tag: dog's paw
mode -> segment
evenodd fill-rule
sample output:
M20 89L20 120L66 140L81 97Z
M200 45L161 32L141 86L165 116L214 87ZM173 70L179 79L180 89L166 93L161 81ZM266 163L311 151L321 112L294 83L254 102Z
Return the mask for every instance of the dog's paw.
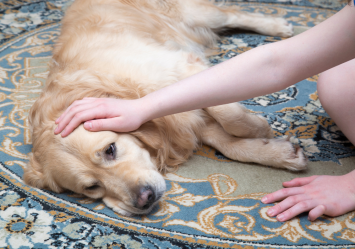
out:
M286 168L293 171L298 171L303 170L307 168L307 163L308 161L306 157L303 152L303 149L299 147L295 147L290 143L293 151L289 152L288 156L289 157L285 159L285 168Z
M267 35L274 36L287 37L291 37L293 34L293 28L292 24L288 23L286 19L282 18L267 18L265 19L264 19L260 26L260 28L259 32Z
M294 146L291 142L290 143L288 138L286 139L272 139L273 143L274 149L275 150L279 152L279 156L275 157L275 161L273 166L281 168L285 168L289 170L296 171L298 171L306 169L308 160L307 159L303 152L303 149L298 146Z
M275 23L276 21L275 27L276 25L275 30L278 33L275 35L282 37L290 37L294 34L293 29L293 25L289 23L283 18L275 18Z

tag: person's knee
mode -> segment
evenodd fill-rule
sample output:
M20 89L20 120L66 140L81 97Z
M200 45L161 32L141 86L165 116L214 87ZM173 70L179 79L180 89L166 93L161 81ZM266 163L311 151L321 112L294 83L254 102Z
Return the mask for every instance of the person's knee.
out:
M331 104L333 97L335 93L333 87L335 85L336 77L336 72L332 71L331 69L320 74L317 83L317 91L319 99L324 109L327 109L330 104Z
M342 98L342 96L346 96L350 95L354 93L355 75L354 69L355 67L355 59L339 65L324 72L320 74L317 84L318 95L321 102L327 104L328 100L338 98Z
M326 71L320 74L317 84L318 97L323 107L328 114L332 114L347 105L355 103L353 97L355 94L355 72L352 70L355 66L355 59L348 62L342 64Z

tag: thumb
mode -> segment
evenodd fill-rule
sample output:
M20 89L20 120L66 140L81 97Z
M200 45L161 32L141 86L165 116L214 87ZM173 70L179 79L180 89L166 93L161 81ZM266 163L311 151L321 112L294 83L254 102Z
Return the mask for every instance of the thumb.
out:
M89 131L115 131L119 130L119 126L117 121L116 119L118 118L112 118L108 119L101 119L86 121L84 124L84 128Z

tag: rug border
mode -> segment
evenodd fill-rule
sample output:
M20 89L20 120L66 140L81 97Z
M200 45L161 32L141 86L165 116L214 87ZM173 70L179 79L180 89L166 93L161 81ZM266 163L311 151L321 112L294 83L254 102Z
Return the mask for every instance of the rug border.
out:
M180 241L186 243L204 246L209 246L227 248L243 248L246 246L252 246L256 248L264 247L275 248L344 248L353 247L355 244L335 245L324 246L318 245L299 245L280 245L264 244L249 242L237 241L233 241L229 239L222 241L218 238L212 238L194 235L185 234L171 231L161 230L157 228L147 227L138 223L122 220L119 221L123 223L114 222L113 218L108 216L105 218L112 222L108 222L103 216L107 215L96 213L86 208L59 198L49 193L39 189L35 189L24 184L21 177L9 169L0 161L0 166L6 170L7 172L0 171L0 176L2 177L15 187L17 187L26 193L26 195L35 197L59 208L65 209L65 212L72 213L93 221L101 223L104 225L113 226L129 231L133 231L142 234L147 234ZM41 26L17 36L7 41L0 45L0 53L2 52L12 45L34 34L53 28L61 26L61 22ZM336 13L337 11L320 7L291 5L285 5L278 3L236 2L245 6L280 6L284 8L287 6L295 8L320 9L324 10L326 12ZM103 220L98 220L95 217L91 218L91 216L98 216ZM10 177L6 179L5 174ZM133 225L136 229L131 229ZM45 197L44 200L40 198ZM174 236L167 236L170 234ZM152 230L151 232L147 230Z

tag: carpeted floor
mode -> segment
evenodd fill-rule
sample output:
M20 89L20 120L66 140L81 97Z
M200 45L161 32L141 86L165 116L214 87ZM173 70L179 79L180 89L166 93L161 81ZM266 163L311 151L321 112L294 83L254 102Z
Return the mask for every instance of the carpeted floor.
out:
M264 194L280 189L283 181L297 177L318 174L341 175L355 168L355 149L324 111L317 97L316 85L317 75L277 93L244 101L244 105L250 110L266 117L273 128L276 136L295 135L293 141L302 147L310 160L309 169L299 174L258 165L237 163L226 158L212 148L204 147L197 151L191 160L180 168L178 172L166 176L168 189L167 196L149 216L128 218L115 214L99 200L94 200L71 193L61 194L31 188L23 184L21 179L31 147L31 138L26 117L31 106L39 95L46 79L53 44L60 31L60 21L63 16L63 11L71 2L67 0L1 0L0 5L0 143L0 242L0 248L205 248L209 247L240 248L355 248L355 212L336 218L323 217L315 222L308 222L306 213L288 222L282 223L266 216L267 205L261 204L260 199ZM343 0L260 0L256 1L230 1L229 4L237 4L241 10L257 12L286 17L295 27L296 34L304 31L329 17L347 3ZM224 36L219 45L220 51L209 59L215 64L260 45L277 41L281 38L240 32Z

